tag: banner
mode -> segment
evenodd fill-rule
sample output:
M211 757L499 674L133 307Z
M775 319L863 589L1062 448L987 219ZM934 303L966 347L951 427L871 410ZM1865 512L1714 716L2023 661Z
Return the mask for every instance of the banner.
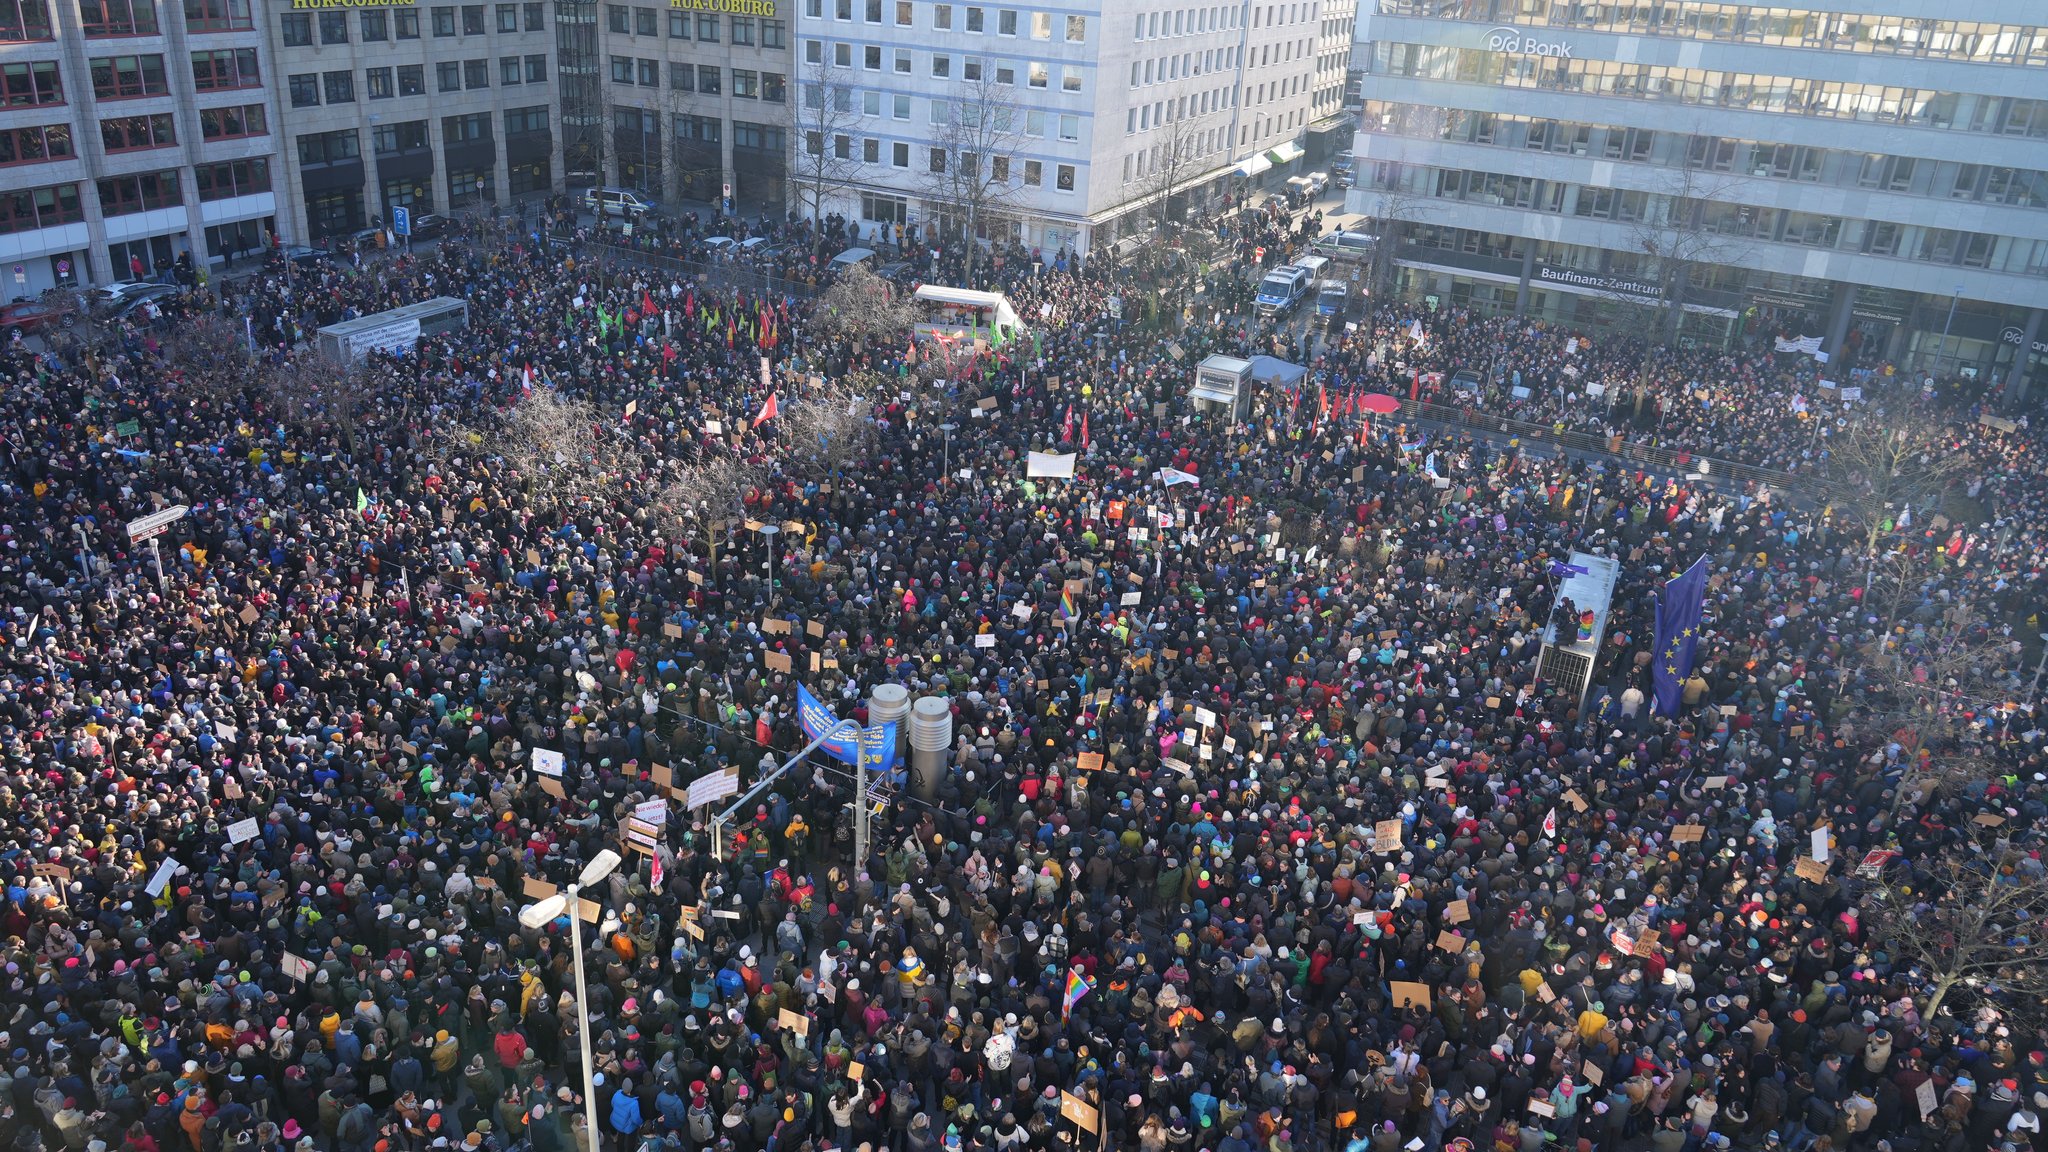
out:
M857 741L849 739L826 739L820 745L820 749L844 763L853 765L863 749L866 753L866 767L872 772L889 772L900 760L897 748L897 724L893 720L881 725L864 728ZM839 721L835 714L813 695L807 686L799 684L798 689L798 713L800 724L807 738L813 741L831 730Z
M1074 478L1078 454L1062 454L1031 451L1027 459L1027 478Z
M1796 339L1788 340L1782 337L1775 339L1775 351L1779 353L1799 353L1811 355L1819 352L1823 340L1822 336L1803 336Z

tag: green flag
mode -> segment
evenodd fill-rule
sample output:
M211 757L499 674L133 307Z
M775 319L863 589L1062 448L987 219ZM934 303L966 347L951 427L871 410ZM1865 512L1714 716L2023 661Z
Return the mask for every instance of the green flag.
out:
M369 507L369 501L363 490L359 487L357 491L355 509L359 514L364 512Z

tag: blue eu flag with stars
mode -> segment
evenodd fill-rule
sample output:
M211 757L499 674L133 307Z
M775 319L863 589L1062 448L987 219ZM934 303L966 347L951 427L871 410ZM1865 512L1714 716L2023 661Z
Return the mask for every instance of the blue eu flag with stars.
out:
M1683 682L1693 670L1707 584L1707 562L1703 556L1682 574L1664 585L1657 602L1654 658L1652 662L1653 708L1662 715L1676 716L1681 708Z

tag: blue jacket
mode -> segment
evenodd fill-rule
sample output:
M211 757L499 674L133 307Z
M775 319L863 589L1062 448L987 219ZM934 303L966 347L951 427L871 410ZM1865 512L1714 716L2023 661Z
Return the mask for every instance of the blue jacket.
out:
M635 1133L641 1125L642 1119L639 1103L635 1097L626 1092L622 1091L613 1096L610 1108L612 1128L623 1136Z

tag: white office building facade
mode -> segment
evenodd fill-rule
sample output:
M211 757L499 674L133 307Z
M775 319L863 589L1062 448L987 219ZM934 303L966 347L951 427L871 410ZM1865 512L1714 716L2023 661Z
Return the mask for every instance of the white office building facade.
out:
M0 0L0 269L6 298L148 274L187 254L201 268L247 238L252 242L276 226L277 204L274 188L278 132L267 98L269 55L249 0Z
M1180 5L1149 1L1026 8L908 0L799 0L797 82L820 89L803 99L846 100L851 114L823 139L803 139L804 110L797 108L798 147L827 147L847 161L817 214L841 213L870 235L877 225L965 226L947 217L933 169L954 160L936 155L950 115L994 97L1015 119L999 211L975 227L985 243L1016 242L1050 260L1058 251L1084 252L1154 219L1160 197L1195 206L1236 181L1273 179L1299 170L1301 139L1310 125L1337 115L1341 101L1352 0ZM804 158L797 156L795 182L803 183Z
M1399 222L1398 272L1403 289L1466 305L1592 326L1640 323L1642 304L1680 303L1683 338L1721 344L1763 330L1822 336L1831 355L1985 373L2018 384L2048 344L2048 12L2029 0L1976 0L1965 12L1926 0L1865 0L1806 9L1670 0L1591 4L1574 0L1369 0L1356 32L1365 75L1350 209ZM1667 293L1678 267L1685 285Z

